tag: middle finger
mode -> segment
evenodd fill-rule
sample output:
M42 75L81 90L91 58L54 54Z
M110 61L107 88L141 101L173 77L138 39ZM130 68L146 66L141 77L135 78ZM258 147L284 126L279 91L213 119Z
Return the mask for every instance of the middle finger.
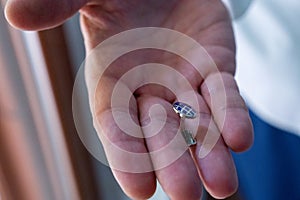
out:
M148 150L150 153L156 175L162 187L172 200L181 199L188 199L192 200L201 198L202 186L200 178L198 174L197 169L192 158L187 150L186 146L181 134L177 134L179 129L179 119L175 112L172 109L172 105L168 102L160 98L151 96L142 96L138 98L138 103L140 114L140 119ZM161 122L165 121L164 125L159 131L157 128ZM160 105L162 109L156 109L154 105ZM160 117L164 114L168 115L166 119ZM163 108L167 113L162 113Z

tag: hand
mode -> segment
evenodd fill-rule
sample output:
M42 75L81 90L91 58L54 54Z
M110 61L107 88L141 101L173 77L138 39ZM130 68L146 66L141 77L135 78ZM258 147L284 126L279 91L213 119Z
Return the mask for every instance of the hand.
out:
M85 0L37 0L33 1L17 0L9 0L6 9L6 16L13 25L22 29L37 30L55 26L62 22L80 9L81 15L81 24L87 52L91 52L98 44L114 34L137 27L163 27L179 31L198 41L206 50L217 65L219 73L209 68L205 69L205 76L201 76L187 63L175 56L165 52L150 50L132 53L125 58L115 62L106 72L97 85L95 107L97 112L93 119L100 124L103 132L99 133L100 139L104 134L119 147L130 152L143 153L154 151L167 144L176 133L179 123L179 117L170 109L173 102L178 98L166 88L151 84L142 87L135 91L129 106L132 119L143 127L149 123L149 110L152 105L159 104L165 108L168 118L165 125L158 135L145 139L130 136L124 133L113 120L111 110L111 94L115 85L122 75L139 64L153 62L163 63L179 71L189 81L197 96L198 105L201 113L197 137L198 145L192 150L193 157L187 151L177 160L167 167L152 172L138 173L123 172L113 168L114 175L126 194L135 199L144 199L150 197L156 189L156 177L165 191L172 199L199 199L201 195L201 183L212 196L219 198L227 197L236 191L238 183L234 164L229 149L236 151L243 151L251 146L253 139L252 126L247 109L239 93L233 76L235 71L235 45L230 20L225 8L219 0L178 0L162 1L156 0L148 1L144 0L120 1L95 0L91 1ZM199 158L197 153L201 145L201 133L206 132L212 119L214 130L222 135L210 153L205 158ZM220 74L224 84L227 102L226 107L213 107L211 102L218 102L220 90L215 84ZM88 85L95 85L98 77L93 76L94 72L90 70L87 74ZM150 158L144 165L156 165L155 158ZM136 135L147 135L151 134L144 130ZM162 78L168 78L164 73L156 74ZM168 84L177 84L175 80L169 79ZM130 90L128 83L124 83L123 87ZM108 159L116 156L108 152ZM223 124L222 116L226 116ZM110 148L103 143L105 148Z

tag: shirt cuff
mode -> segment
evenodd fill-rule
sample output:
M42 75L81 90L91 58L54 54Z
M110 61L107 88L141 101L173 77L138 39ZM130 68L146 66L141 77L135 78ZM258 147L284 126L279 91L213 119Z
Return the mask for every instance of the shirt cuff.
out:
M222 1L228 10L232 19L234 20L242 16L246 11L250 5L252 1L253 0L222 0Z

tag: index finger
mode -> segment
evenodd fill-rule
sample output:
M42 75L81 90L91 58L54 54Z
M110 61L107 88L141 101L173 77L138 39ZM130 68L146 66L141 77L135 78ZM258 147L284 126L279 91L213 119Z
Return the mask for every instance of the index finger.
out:
M133 199L145 199L150 197L155 192L156 184L156 179L154 174L150 157L144 141L143 134L138 125L139 124L137 106L134 96L132 97L128 105L123 104L127 96L132 94L125 85L119 85L122 92L118 93L118 97L117 101L121 100L117 106L112 106L113 91L116 81L115 79L109 78L101 78L96 90L94 112L92 109L94 124L95 127L103 145L109 165L112 169L113 173L124 192ZM134 122L137 126L131 126Z

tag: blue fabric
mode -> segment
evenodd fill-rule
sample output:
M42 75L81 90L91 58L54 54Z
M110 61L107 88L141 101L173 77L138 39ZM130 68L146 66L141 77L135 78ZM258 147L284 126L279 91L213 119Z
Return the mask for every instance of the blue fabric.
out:
M234 159L236 164L239 177L240 187L239 189L241 194L245 200L300 200L300 137L275 128L267 124L251 112L250 114L253 121L255 136L254 146L248 151L244 153L233 153Z

